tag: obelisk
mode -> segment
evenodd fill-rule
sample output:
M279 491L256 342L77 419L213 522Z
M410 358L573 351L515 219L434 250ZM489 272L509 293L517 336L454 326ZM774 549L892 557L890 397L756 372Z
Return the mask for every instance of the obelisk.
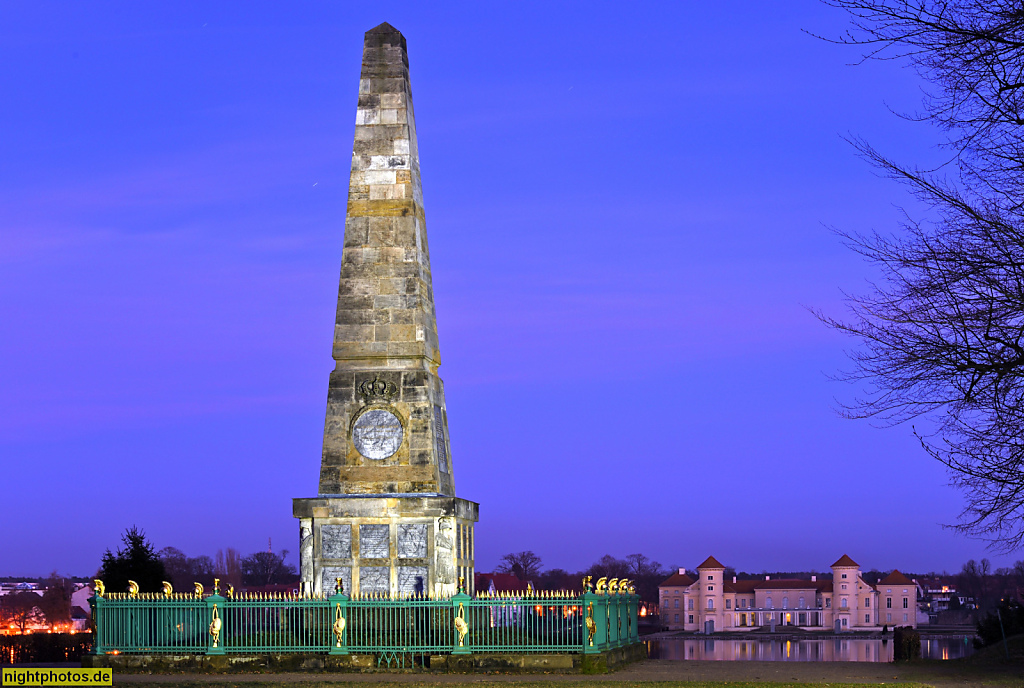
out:
M406 42L400 31L385 23L365 33L333 347L334 370L330 374L318 497L293 499L293 514L300 519L301 577L305 591L333 592L336 578L342 578L346 592L363 593L454 595L460 576L470 592L473 575L473 525L478 519L478 504L455 497L443 384L437 373L440 360Z

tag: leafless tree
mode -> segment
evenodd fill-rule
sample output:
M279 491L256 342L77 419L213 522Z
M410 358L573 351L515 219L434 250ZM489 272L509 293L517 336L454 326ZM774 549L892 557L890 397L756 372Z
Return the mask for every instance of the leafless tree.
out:
M298 574L294 565L285 562L289 550L282 550L280 554L268 551L267 552L259 551L241 559L241 568L243 576L243 581L246 585L263 586L272 584L291 583L298 580Z
M858 339L863 345L851 353L853 368L839 377L862 384L863 393L843 407L845 415L896 424L920 418L922 425L914 430L926 451L949 467L954 484L966 491L967 502L957 529L989 540L997 549L1014 550L1024 545L1024 4L1019 0L822 0L851 14L854 29L836 42L862 46L865 58L906 60L930 86L920 112L907 116L935 124L946 133L950 159L941 169L928 171L896 163L860 139L851 140L863 156L887 175L903 183L933 211L925 220L906 217L899 235L840 233L851 247L880 269L881 278L867 295L848 295L849 317L818 316L829 325Z
M504 555L495 570L501 573L510 573L514 575L522 581L530 581L535 579L540 575L541 571L542 562L541 558L532 551L527 550L515 553L511 553Z

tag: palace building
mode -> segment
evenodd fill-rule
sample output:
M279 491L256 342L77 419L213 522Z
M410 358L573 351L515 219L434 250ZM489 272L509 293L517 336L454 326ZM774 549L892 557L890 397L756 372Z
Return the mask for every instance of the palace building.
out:
M821 578L772 580L767 576L762 580L725 580L725 567L712 556L698 566L694 577L681 569L659 585L661 624L669 629L711 633L724 630L736 631L751 630L766 626L795 626L815 630L831 629L837 631L876 630L885 626L917 626L917 584L896 570L873 586L864 581L858 564L845 554L831 566L832 579Z

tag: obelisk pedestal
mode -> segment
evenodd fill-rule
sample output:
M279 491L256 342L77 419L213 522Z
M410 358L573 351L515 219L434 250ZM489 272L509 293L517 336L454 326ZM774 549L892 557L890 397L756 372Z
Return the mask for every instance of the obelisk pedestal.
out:
M353 593L454 595L460 576L471 590L474 565L473 527L478 518L478 504L455 497L443 386L437 372L440 360L406 44L403 34L385 23L365 33L333 350L335 367L330 376L318 497L293 499L293 514L300 519L300 573L305 591L332 593L336 577Z

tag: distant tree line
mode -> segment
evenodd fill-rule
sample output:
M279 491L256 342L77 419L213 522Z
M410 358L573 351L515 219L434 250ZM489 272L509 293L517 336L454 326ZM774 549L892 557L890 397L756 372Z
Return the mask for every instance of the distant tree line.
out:
M622 559L606 554L585 570L572 572L559 568L543 570L541 558L531 550L506 554L495 568L495 572L512 574L523 581L532 582L535 588L541 590L563 590L582 591L582 577L589 575L596 579L601 577L616 578L628 578L633 581L642 600L648 602L656 602L658 598L658 585L671 573L659 563L640 553L631 554Z
M191 591L196 581L209 590L215 578L220 579L223 591L228 585L257 587L273 584L289 584L297 581L298 575L295 566L286 562L288 550L279 552L259 551L243 557L234 549L219 550L214 557L203 555L189 557L177 548L169 546L157 551L146 538L144 532L133 525L122 537L122 547L115 552L107 549L96 577L102 580L108 590L120 592L127 589L129 580L135 581L142 592L160 592L164 581L170 582L176 591Z

